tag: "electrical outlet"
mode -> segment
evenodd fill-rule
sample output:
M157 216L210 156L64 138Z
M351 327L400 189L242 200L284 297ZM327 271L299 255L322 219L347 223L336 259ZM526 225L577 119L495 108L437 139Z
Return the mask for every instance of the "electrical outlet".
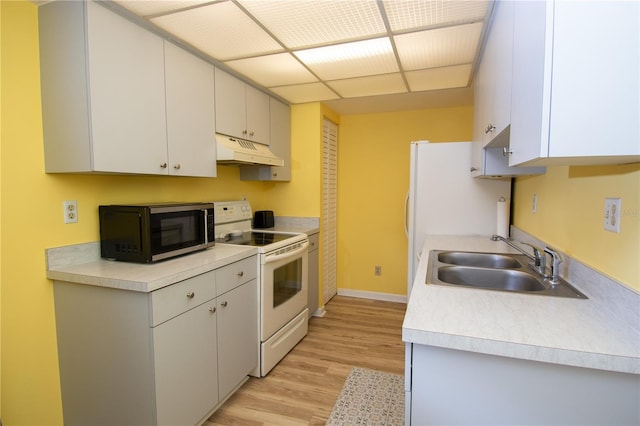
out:
M604 219L604 229L611 232L620 233L621 204L621 198L605 198Z
M532 206L532 212L534 215L537 211L537 194L534 193L533 195Z
M382 274L382 267L378 265L375 266L374 274L377 276L381 276Z
M78 214L77 201L73 200L63 201L63 206L64 222L65 224L74 223L78 223Z

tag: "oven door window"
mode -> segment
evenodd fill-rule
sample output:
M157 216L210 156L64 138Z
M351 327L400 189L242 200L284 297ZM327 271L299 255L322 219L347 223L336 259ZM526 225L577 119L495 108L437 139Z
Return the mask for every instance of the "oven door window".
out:
M302 289L302 258L298 258L291 262L277 268L273 272L273 306L274 308L284 303L299 293Z
M205 234L203 212L200 210L185 211L168 213L158 213L151 215L151 237L153 254L159 254L192 246L202 244L205 239Z

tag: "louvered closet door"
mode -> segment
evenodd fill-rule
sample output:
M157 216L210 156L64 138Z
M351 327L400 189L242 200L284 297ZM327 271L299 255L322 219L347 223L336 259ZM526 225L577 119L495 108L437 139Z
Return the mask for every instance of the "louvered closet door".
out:
M326 119L323 120L323 199L322 224L323 232L322 237L323 257L324 261L323 268L323 277L324 303L326 303L337 293L336 274L337 263L336 259L337 243L337 158L338 128L336 124Z

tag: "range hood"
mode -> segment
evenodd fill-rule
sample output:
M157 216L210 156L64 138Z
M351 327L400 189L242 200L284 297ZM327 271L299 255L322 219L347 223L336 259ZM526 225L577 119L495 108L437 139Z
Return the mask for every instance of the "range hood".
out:
M284 160L278 157L272 152L268 146L258 143L216 133L217 151L217 162L224 165L259 165L280 166L284 166Z

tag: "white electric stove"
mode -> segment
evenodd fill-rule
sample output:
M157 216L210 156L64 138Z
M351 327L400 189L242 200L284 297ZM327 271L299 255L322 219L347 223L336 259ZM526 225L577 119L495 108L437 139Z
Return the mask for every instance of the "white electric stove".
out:
M252 229L252 211L249 201L244 200L215 202L214 209L216 244L250 245L257 247L259 254L258 268L260 320L260 365L256 376L265 376L307 333L308 310L307 305L308 281L308 238L305 234L278 232L262 229Z

